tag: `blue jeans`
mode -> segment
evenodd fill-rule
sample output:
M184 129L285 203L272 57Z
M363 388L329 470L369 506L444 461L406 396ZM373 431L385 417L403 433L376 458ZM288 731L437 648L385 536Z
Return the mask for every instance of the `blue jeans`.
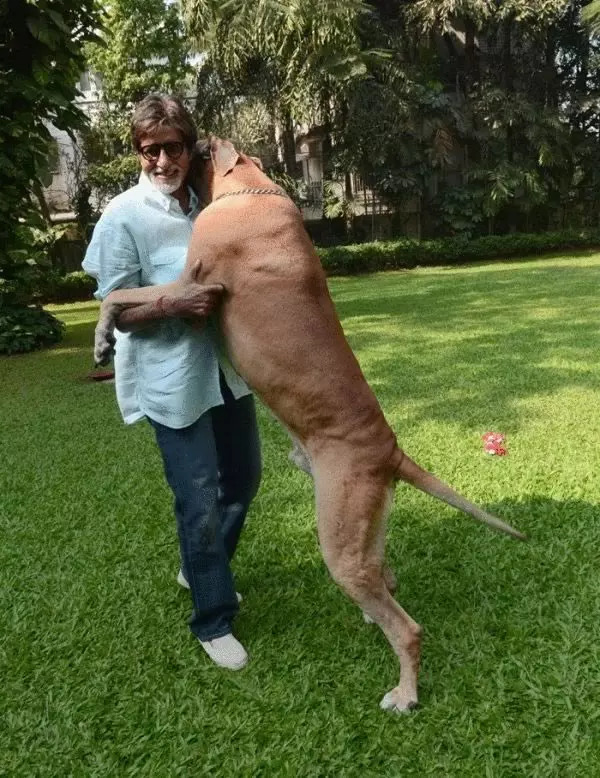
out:
M238 608L230 561L233 557L249 506L258 489L261 473L260 445L253 397L249 395L236 400L222 378L221 387L225 403L206 412L194 424L182 429L173 429L151 420L162 456L166 478L175 497L175 511L180 548L182 570L190 586L194 609L189 624L194 635L204 641L220 637L232 631L232 622Z

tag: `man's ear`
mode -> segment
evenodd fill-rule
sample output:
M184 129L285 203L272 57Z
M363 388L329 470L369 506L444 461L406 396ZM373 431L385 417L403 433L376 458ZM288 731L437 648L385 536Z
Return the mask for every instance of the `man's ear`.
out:
M211 156L214 168L215 174L219 176L225 176L234 168L240 156L230 141L214 138L211 142Z

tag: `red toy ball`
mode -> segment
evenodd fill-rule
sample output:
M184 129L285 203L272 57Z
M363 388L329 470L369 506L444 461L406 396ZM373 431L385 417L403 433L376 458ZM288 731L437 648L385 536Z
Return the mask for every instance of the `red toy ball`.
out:
M484 443L484 451L491 455L503 456L507 454L507 449L502 445L505 441L505 437L503 434L494 432L488 432L481 436Z

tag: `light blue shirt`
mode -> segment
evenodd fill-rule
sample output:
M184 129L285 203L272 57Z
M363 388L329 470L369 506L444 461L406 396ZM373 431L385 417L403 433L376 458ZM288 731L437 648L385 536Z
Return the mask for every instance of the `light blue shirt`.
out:
M206 410L223 403L219 379L219 366L236 399L251 392L226 358L224 346L215 322L210 319L204 330L197 331L180 319L165 320L135 333L115 332L115 381L118 404L125 423L132 424L146 416L171 428L183 428L193 424ZM199 212L198 199L190 188L190 214L184 214L176 199L155 189L146 175L142 174L138 184L110 201L96 226L82 265L84 270L98 281L96 297L103 300L114 289L162 284L175 281L183 269L194 220Z

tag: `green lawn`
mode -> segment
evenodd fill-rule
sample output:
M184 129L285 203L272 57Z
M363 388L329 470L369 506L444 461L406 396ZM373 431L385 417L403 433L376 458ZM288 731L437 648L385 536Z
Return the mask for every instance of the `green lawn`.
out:
M287 438L266 413L261 412L265 473L236 561L237 588L245 595L236 630L253 657L249 667L236 675L213 667L187 630L188 594L176 585L178 557L169 495L148 426L122 426L110 385L88 382L96 304L87 303L55 309L69 326L64 342L50 352L0 359L0 613L0 776L30 777L311 776L598 777L600 742L600 338L598 301L600 254L445 269L417 270L330 282L347 335L404 448L414 459L531 536L529 545L496 534L411 488L399 485L389 530L388 553L399 578L399 601L425 628L420 711L400 718L378 710L379 698L398 681L396 661L378 629L364 625L358 612L331 583L318 551L310 482L286 462ZM485 456L479 436L490 429L507 434L509 454L503 458Z

